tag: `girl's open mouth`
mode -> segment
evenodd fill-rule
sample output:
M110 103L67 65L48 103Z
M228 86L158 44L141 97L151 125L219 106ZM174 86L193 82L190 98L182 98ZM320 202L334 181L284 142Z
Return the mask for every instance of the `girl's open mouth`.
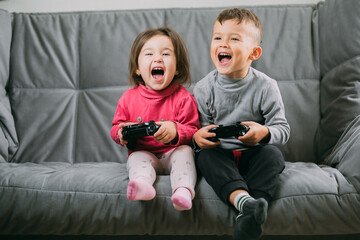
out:
M162 79L164 75L164 70L161 68L157 68L157 67L153 69L152 68L151 74L154 79L158 81L162 80Z

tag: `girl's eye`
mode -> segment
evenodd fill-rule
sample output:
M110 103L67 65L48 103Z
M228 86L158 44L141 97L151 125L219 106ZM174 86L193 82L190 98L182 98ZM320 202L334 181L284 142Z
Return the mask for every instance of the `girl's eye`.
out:
M145 56L151 56L153 54L151 53L145 53Z
M231 40L235 41L239 41L239 39L237 38L232 38Z
M170 53L163 53L163 56L170 56Z
M219 37L214 37L214 40L221 40L221 38Z

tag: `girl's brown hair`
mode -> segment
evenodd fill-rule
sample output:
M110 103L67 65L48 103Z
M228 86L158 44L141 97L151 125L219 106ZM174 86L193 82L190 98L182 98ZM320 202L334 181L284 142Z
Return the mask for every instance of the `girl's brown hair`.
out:
M191 77L190 73L189 62L186 48L184 43L182 39L178 33L172 29L168 27L161 27L159 28L149 29L139 34L134 41L131 50L130 54L129 67L129 80L130 84L136 84L134 85L144 84L142 77L136 73L137 69L139 68L138 63L138 59L142 48L147 41L151 38L157 35L163 35L169 37L174 47L174 51L176 59L176 69L178 73L174 77L172 82L181 85L186 83L191 84Z

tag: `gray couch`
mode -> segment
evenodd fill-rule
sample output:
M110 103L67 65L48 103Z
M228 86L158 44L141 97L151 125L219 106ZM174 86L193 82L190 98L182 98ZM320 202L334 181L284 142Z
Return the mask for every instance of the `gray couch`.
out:
M25 235L96 236L132 236L151 235L151 239L182 235L184 239L197 238L211 239L215 236L231 238L236 212L221 202L204 179L199 176L192 210L184 212L174 210L170 197L171 192L169 176L159 176L155 183L157 198L146 202L126 200L128 177L126 167L127 151L112 141L110 137L111 123L118 99L128 88L128 58L131 45L136 35L147 28L167 25L178 31L186 42L190 56L193 85L214 68L209 55L213 23L221 8L199 8L61 13L11 13L0 10L0 236L13 237ZM315 5L268 6L249 7L261 18L264 26L263 56L252 65L277 80L279 85L286 109L286 115L291 127L291 139L281 148L286 160L286 167L280 178L280 184L270 208L264 231L265 237L278 236L313 236L315 240L324 235L359 240L360 233L360 0L328 0Z

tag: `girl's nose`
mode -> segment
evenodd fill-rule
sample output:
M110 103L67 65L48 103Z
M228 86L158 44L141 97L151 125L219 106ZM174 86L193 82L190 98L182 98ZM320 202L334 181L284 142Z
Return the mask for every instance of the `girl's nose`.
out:
M158 62L162 62L163 59L161 54L157 54L155 55L154 56L154 61Z

